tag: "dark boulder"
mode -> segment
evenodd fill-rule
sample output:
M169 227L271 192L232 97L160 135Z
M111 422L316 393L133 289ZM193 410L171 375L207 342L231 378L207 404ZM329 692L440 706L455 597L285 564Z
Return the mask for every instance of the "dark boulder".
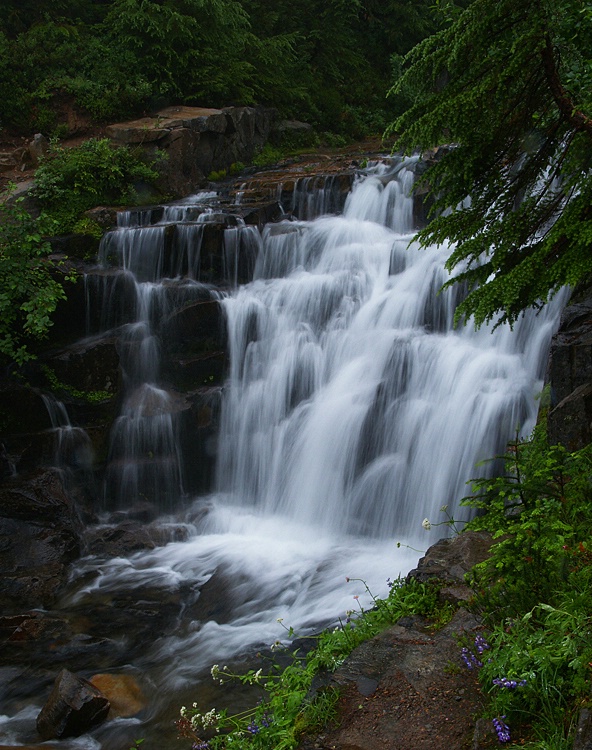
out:
M38 716L37 721L37 729L41 737L46 740L71 736L80 736L101 723L106 719L110 709L110 704L107 698L93 685L89 682L64 669L59 673L47 702Z
M188 537L188 531L186 526L179 524L162 525L157 523L148 525L135 521L125 521L119 524L94 527L87 531L85 539L88 554L112 557L126 557L140 550L150 550L173 541L185 541Z
M548 375L551 391L551 406L548 416L548 434L550 444L561 443L571 450L576 450L592 442L592 290L588 289L584 292L580 293L578 299L568 306L563 313L559 329L553 338L549 361Z
M0 607L5 615L33 607L51 607L67 578L69 564L79 556L82 530L82 525L72 497L65 491L60 472L56 470L40 470L26 477L15 477L5 482L0 488L0 574L4 580L0 597Z
M417 568L409 572L407 578L425 582L431 579L436 579L453 585L464 584L466 574L476 565L489 557L493 540L490 534L486 532L479 532L467 531L453 537L441 539L429 548L424 556L419 560Z

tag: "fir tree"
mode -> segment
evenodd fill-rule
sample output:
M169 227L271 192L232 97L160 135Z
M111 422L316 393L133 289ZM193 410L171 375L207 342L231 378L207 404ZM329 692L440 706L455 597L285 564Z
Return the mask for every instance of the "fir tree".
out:
M392 126L404 148L429 149L446 143L452 146L428 171L425 177L435 200L434 221L419 235L423 244L452 241L455 245L448 261L449 270L457 269L452 283L468 282L470 292L458 311L458 316L473 316L477 326L492 319L513 322L526 307L539 306L566 284L573 286L590 278L592 267L592 93L592 4L581 0L475 0L448 27L423 41L408 54L408 68L394 88L398 92L414 92L414 103ZM470 197L469 206L460 207Z

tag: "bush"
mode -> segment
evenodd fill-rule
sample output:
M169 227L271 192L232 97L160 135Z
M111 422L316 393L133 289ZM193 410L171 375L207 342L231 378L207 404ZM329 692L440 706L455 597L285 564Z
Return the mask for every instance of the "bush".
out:
M157 172L143 160L141 152L125 147L113 147L108 138L88 140L78 147L64 148L54 141L35 174L36 187L35 194L44 210L57 222L57 232L62 233L72 232L83 212L98 205L126 205L139 203L146 199L146 192L151 197L154 192L149 183L157 177Z
M53 223L45 214L36 219L24 209L22 198L10 204L9 195L13 186L9 186L9 190L0 198L0 354L20 365L33 357L28 347L29 340L44 338L52 324L50 317L60 300L65 298L63 286L53 275L55 266L49 258L50 245L43 237L53 230ZM73 280L73 275L65 275L64 280Z
M512 443L503 459L503 473L498 478L478 480L475 484L476 495L463 502L479 509L481 515L469 523L469 528L489 530L496 540L490 559L474 568L472 584L476 591L476 605L489 629L486 658L475 656L483 689L490 697L489 712L501 742L509 741L510 729L534 740L524 747L567 750L572 747L574 726L580 707L589 701L592 655L590 639L592 568L592 550L590 545L592 446L572 453L560 445L548 446L544 426L540 424L529 441Z

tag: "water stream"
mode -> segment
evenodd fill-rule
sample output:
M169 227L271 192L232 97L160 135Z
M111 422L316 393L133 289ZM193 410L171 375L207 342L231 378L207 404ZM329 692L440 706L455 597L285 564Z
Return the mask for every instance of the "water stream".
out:
M171 398L159 381L159 345L150 326L174 275L189 295L204 293L190 263L198 249L199 222L182 231L174 268L147 236L166 235L166 219L135 230L134 245L125 227L118 231L123 264L135 294L136 319L129 323L130 361L125 365L126 399L113 432L107 484L119 505L151 485L150 492L167 495L162 523L182 524L187 538L126 558L82 560L63 606L92 609L97 600L115 608L125 592L159 591L179 608L169 631L144 642L132 665L150 698L150 707L128 734L175 736L171 724L180 704L197 701L206 709L225 698L212 692L209 667L286 637L285 624L302 634L337 621L355 602L368 603L362 583L346 583L346 577L364 579L376 595L387 594L387 579L408 572L428 545L447 532L445 527L425 532L421 519L443 522L442 505L458 520L468 517L458 501L468 493L467 481L483 470L477 463L500 452L517 431L526 435L534 426L550 338L558 321L560 298L537 315L528 313L513 328L454 328L453 315L461 290L438 291L448 277L443 265L451 249L445 246L420 250L414 241L411 191L414 177L409 163L391 161L371 165L355 183L342 214L267 225L260 238L251 227L228 230L228 281L233 290L223 296L230 353L230 369L224 395L215 489L208 497L184 497ZM238 286L232 261L240 241L251 243L254 262L253 282ZM104 728L87 739L85 747L119 747ZM161 448L148 467L138 465L145 437ZM315 201L307 199L307 217L314 213Z

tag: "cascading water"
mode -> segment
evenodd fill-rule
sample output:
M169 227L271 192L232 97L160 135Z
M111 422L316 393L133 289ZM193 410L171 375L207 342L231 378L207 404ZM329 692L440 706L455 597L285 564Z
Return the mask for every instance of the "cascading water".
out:
M559 297L538 315L526 314L513 328L455 328L452 321L460 290L438 291L448 277L443 264L451 249L445 246L420 250L412 240L412 162L393 161L374 165L355 183L342 216L325 216L312 221L286 221L266 226L261 237L251 227L247 233L255 265L253 281L224 296L230 354L230 370L225 391L219 440L216 494L166 508L184 522L189 538L123 559L81 561L78 581L62 606L89 609L94 601L117 602L123 590L164 591L184 601L175 627L141 650L133 662L154 687L152 725L169 726L181 703L215 701L207 676L210 665L285 636L278 617L300 634L335 621L352 607L354 594L364 603L364 587L346 583L346 576L364 579L376 596L387 593L386 580L415 566L419 552L443 534L422 530L422 518L443 522L439 509L445 504L456 519L464 517L458 501L469 492L465 483L479 471L475 464L497 454L518 431L528 433L534 424L546 355L561 305ZM126 258L126 283L136 290L124 368L128 385L124 407L113 434L111 483L120 503L141 484L134 446L140 434L174 462L175 430L161 423L175 411L169 394L158 385L158 343L154 338L154 319L162 316L167 276L186 274L197 251L187 234L199 230L183 229L169 248L185 247L181 263L163 253L168 229L161 215L149 228L128 226L109 238L107 250ZM154 492L182 495L182 483L176 478L176 488L155 486ZM236 228L227 242L228 255L236 258ZM155 460L152 481L161 480L161 464ZM229 262L230 283L237 280Z

